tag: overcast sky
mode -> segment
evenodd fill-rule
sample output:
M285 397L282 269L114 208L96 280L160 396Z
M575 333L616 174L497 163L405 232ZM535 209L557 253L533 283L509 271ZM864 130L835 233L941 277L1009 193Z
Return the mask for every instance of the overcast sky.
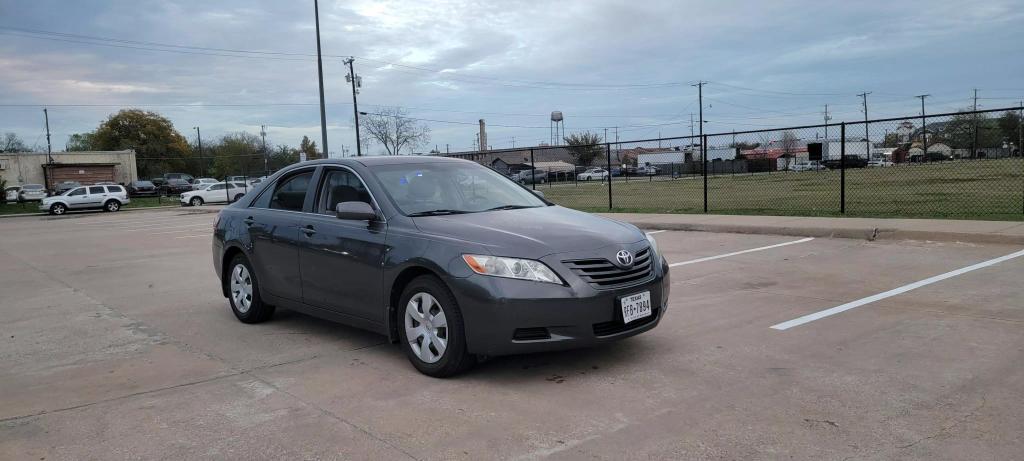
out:
M973 87L979 89L981 108L1016 106L1024 94L1024 2L1005 0L945 1L680 1L666 0L458 1L320 1L326 91L329 149L337 156L354 145L351 97L341 56L355 56L356 71L363 78L359 109L371 112L382 106L401 106L432 128L432 140L422 151L449 144L452 151L470 149L479 117L487 120L490 144L496 149L547 142L550 111L562 110L567 131L618 126L622 140L690 134L690 114L698 111L696 82L704 79L706 130L713 132L822 122L823 104L830 104L834 122L864 118L857 93L871 91L868 101L871 118L918 114L921 104L912 96L930 92L928 112L949 111L970 106ZM204 140L235 131L258 133L260 124L268 124L268 143L297 145L303 135L320 140L312 1L207 0L203 1L136 0L108 1L0 0L0 132L15 131L28 143L45 146L42 107L48 105L54 149L62 150L69 134L90 130L121 106L141 107L165 114L185 136L194 139L194 126L201 126Z

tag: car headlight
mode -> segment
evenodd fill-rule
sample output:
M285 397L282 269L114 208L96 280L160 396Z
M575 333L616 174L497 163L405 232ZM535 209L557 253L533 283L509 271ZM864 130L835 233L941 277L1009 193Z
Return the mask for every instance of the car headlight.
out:
M652 255L655 259L653 260L660 263L660 251L659 253L657 242L654 237L650 234L645 233L646 238L650 244Z
M547 266L539 261L523 259L478 255L463 255L463 259L476 274L549 283L562 284L561 279Z

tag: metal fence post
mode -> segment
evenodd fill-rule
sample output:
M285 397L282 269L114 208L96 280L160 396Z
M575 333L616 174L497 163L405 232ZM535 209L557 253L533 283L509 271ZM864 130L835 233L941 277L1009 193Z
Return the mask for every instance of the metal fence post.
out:
M702 176L703 174L703 209L704 213L708 213L708 188L707 179L708 181L707 170L706 148L707 140L707 135L704 135L701 144Z
M610 211L613 207L612 185L611 168L611 155L610 144L606 143L607 166L608 176L608 206Z
M534 155L534 149L531 148L530 151L531 173L531 189L536 190L535 166Z
M846 189L845 183L846 163L846 158L845 154L846 146L846 125L844 121L841 124L840 145L840 167L841 171L840 182L840 210L841 214L845 214L846 208L846 201L845 197Z

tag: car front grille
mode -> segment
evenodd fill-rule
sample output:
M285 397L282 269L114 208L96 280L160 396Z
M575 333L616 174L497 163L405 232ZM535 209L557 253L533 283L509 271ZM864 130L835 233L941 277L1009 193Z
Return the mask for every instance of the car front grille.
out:
M576 274L595 288L602 290L624 288L648 281L653 273L650 248L648 247L636 253L633 265L627 269L620 268L608 260L603 258L568 260L562 262Z
M543 340L552 338L547 328L543 327L534 327L532 328L519 328L514 331L513 336L513 340L518 341Z
M628 324L624 324L620 318L612 321L593 324L593 329L595 336L609 336L625 332L647 325L656 320L659 312L659 308L653 308L650 316L635 320Z

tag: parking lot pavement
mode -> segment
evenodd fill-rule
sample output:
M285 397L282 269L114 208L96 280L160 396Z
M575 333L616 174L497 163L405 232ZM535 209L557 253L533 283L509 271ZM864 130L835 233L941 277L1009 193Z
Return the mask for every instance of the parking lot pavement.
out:
M0 459L164 458L443 459L581 459L847 459L1012 459L1021 453L1020 423L1024 418L1024 285L1024 257L1011 259L781 331L772 326L1021 250L1016 246L831 239L800 240L796 237L665 231L654 235L669 263L694 262L673 267L671 306L659 328L628 340L589 350L493 358L460 377L440 381L418 374L386 338L285 311L260 326L237 323L220 293L211 262L210 235L215 215L184 209L132 213L16 218L0 221L0 413Z

